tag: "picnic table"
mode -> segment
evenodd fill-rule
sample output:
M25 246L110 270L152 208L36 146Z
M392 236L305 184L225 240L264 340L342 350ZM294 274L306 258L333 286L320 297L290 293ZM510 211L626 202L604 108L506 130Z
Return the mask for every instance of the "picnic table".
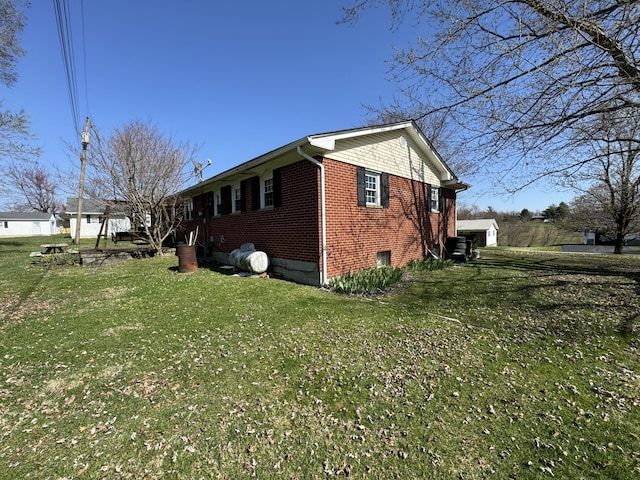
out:
M64 248L68 245L65 243L60 243L56 244L45 244L41 245L42 250L43 249L42 253L44 254L48 254L63 253Z

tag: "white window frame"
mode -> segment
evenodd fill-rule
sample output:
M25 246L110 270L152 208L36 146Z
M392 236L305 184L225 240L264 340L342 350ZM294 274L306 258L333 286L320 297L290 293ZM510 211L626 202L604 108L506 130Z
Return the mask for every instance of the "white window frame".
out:
M193 220L194 218L194 204L193 199L190 199L184 202L184 219L187 220Z
M241 194L241 188L239 184L232 186L232 213L240 213L242 208L241 199L242 199Z
M214 193L214 216L221 216L222 214L221 210L222 208L222 197L221 190L219 190Z
M270 172L269 176L265 176L262 180L261 185L261 208L274 208L274 195L273 174ZM271 189L267 190L268 185ZM267 201L269 198L270 202ZM270 197L267 196L270 195Z
M435 186L431 185L429 191L429 210L432 212L440 212L440 187Z
M381 176L379 172L377 172L366 170L365 173L365 200L366 206L373 207L377 207L381 206Z

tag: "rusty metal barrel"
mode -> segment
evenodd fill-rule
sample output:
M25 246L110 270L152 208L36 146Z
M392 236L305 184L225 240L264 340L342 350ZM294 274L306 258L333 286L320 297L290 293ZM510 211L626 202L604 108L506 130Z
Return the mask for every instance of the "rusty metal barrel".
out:
M195 245L178 245L176 248L176 254L178 257L178 273L190 273L196 271L198 267Z

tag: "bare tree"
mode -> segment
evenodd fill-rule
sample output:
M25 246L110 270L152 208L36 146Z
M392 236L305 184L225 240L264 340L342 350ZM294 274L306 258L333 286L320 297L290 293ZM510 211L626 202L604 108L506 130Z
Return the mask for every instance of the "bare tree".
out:
M565 157L559 153L572 149L572 130L587 120L601 114L621 111L637 113L640 106L640 3L636 0L504 0L358 0L354 6L345 9L343 21L354 22L367 7L390 6L393 27L409 21L423 33L410 48L399 50L393 59L391 75L403 95L381 111L416 110L424 117L445 111L449 120L457 123L462 134L458 139L475 159L485 163L485 168L503 180L516 179L514 188L523 186L536 180L566 170Z
M23 210L22 206L26 206L28 210L54 214L58 212L60 206L56 198L56 194L57 186L51 173L46 170L41 164L21 163L12 162L6 170L6 180L10 187L21 194L20 199L15 205L17 210Z
M0 99L0 174L0 188L10 194L2 199L2 203L8 205L13 193L25 193L21 188L15 189L16 185L12 183L11 169L15 161L31 160L40 154L40 150L29 143L34 139L29 130L29 119L26 113L22 110L15 112L3 107L3 103ZM19 0L0 0L0 84L10 87L16 83L17 79L16 65L19 58L25 54L19 43L19 35L26 25L26 19L24 13L17 6L26 4ZM20 210L28 209L22 201L10 207L13 209ZM34 203L38 205L38 200Z
M613 223L611 218L607 213L603 211L602 206L596 202L593 196L584 193L573 198L570 204L570 215L559 224L565 231L588 232L593 232L597 235L610 233L614 231Z
M162 254L162 242L175 232L181 221L181 201L175 194L183 189L190 173L187 168L198 149L185 143L176 143L173 139L162 134L156 127L135 120L121 128L116 128L109 137L103 138L95 128L92 148L88 150L86 180L86 192L94 198L119 200L126 203L135 224L143 227L151 246L158 254ZM151 219L150 225L146 220L149 215Z
M478 205L474 204L468 204L464 202L457 202L456 209L457 215L459 220L470 220L474 219L483 218L482 211Z
M15 69L18 59L26 54L19 44L19 35L26 25L26 18L23 11L19 9L18 5L29 5L19 0L0 0L0 84L10 87L16 83L18 77ZM29 145L29 141L33 138L28 129L29 119L25 112L21 110L14 112L4 108L0 99L0 161L4 162L6 158L13 160L31 158L39 153L38 149Z
M0 0L0 83L10 86L16 82L17 78L17 74L15 68L18 58L26 54L19 44L19 35L26 25L26 18L24 14L16 5L25 3L19 0Z
M0 101L0 160L1 164L8 163L7 159L12 160L31 160L36 157L41 153L39 148L35 147L30 144L34 137L29 130L29 116L22 110L15 112L6 109L2 109L2 101Z
M614 253L622 254L626 236L640 226L640 127L637 116L629 116L624 112L615 112L592 119L577 131L576 144L583 146L572 164L573 168L564 174L564 183L591 199L591 203L607 215L614 238Z

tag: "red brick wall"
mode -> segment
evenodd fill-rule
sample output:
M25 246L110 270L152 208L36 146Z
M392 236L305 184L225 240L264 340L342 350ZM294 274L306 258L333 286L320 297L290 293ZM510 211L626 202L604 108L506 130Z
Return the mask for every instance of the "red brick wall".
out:
M455 235L455 191L440 188L441 197L441 213L426 213L427 190L424 184L407 179L389 175L389 208L357 207L356 166L329 160L324 160L327 179L327 230L328 258L327 262L329 278L351 271L375 267L377 262L377 253L383 251L391 251L391 265L396 266L404 266L409 260L423 258L427 249L436 247L448 237Z
M209 241L211 235L214 235L214 248L228 253L248 242L253 243L258 251L263 251L271 257L312 262L318 262L320 255L319 216L319 169L306 159L282 168L282 207L254 210L252 204L252 182L248 180L246 189L247 207L246 212L210 217L206 226L196 214L202 207L202 200L206 200L206 194L195 198L196 219L185 224L186 230L194 230L197 224L201 233L200 240ZM221 236L226 240L221 244Z
M390 250L392 266L404 266L409 260L423 258L427 249L436 248L449 236L455 235L455 191L441 188L441 213L426 213L427 190L424 184L389 174L389 208L357 207L356 166L325 159L327 224L327 255L328 279L348 272L377 266L377 252ZM265 251L270 257L319 263L317 268L321 269L321 251L319 169L306 159L282 168L282 207L254 211L251 204L252 182L247 182L247 212L207 218L206 225L196 213L202 210L209 211L206 194L194 199L196 219L185 225L187 232L199 225L200 234L199 239L208 241L214 235L214 248L228 253L246 242L254 243L257 250ZM220 242L221 236L225 238L225 243Z

